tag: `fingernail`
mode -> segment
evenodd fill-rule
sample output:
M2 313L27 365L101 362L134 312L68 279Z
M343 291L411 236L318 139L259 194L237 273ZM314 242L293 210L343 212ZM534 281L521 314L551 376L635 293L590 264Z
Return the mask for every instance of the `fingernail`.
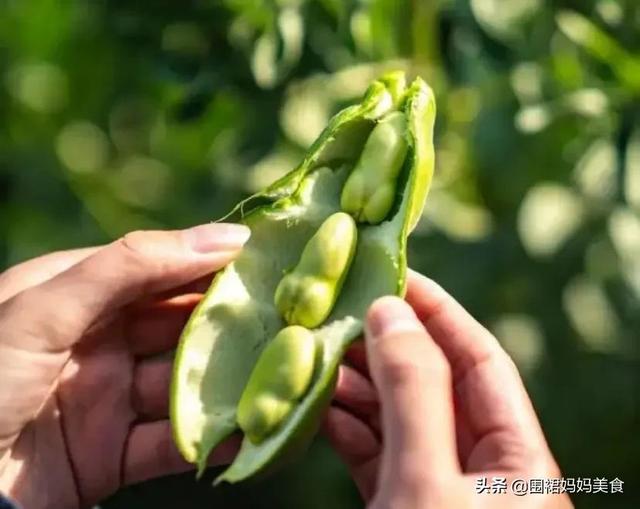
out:
M397 297L383 297L374 302L369 311L365 328L368 335L375 337L381 337L396 333L407 332L414 332L417 330L423 330L423 326L417 318L412 308L404 301Z
M206 253L218 251L234 251L239 249L246 243L250 236L250 230L246 225L223 223L213 223L193 227L185 231L185 235L188 243L195 252L202 253Z

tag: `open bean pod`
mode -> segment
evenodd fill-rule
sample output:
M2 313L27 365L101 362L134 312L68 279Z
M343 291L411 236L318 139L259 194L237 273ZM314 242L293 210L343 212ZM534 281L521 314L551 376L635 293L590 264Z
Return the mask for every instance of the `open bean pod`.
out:
M184 329L176 355L172 384L170 411L175 440L185 459L197 464L201 473L213 448L238 429L238 403L264 348L288 324L273 299L280 282L298 265L305 247L327 219L338 212L350 213L357 222L357 244L331 310L321 324L310 331L320 348L306 392L291 405L281 423L258 441L245 437L237 458L218 479L236 483L272 466L308 445L331 398L339 364L346 349L362 333L362 321L369 305L378 297L391 294L404 295L406 283L406 240L421 214L434 169L433 131L435 116L435 101L432 91L419 77L407 88L403 73L391 73L372 83L361 102L336 114L298 167L260 193L240 203L233 212L251 229L252 235L238 259L216 275L211 286ZM385 147L386 140L395 136L405 145ZM354 176L346 197L342 193L350 176ZM304 267L324 263L322 256L319 261L303 262ZM379 186L369 186L379 175Z

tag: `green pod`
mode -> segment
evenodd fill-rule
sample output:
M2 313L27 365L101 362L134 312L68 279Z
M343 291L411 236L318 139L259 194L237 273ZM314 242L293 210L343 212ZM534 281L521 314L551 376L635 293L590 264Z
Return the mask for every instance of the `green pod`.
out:
M407 121L405 114L399 111L394 111L381 119L373 130L366 143L357 164L347 180L341 194L341 209L355 217L357 221L377 224L383 221L389 213L394 203L398 178L407 153L408 145L406 137Z
M352 217L339 211L326 219L304 248L300 260L294 269L284 276L276 289L274 300L277 309L289 324L301 325L308 328L315 328L322 324L331 311L338 296L354 255L357 239L357 227Z
M431 90L419 77L403 91L401 74L374 81L361 102L339 112L312 145L298 167L263 191L239 204L232 213L252 230L252 235L237 259L216 275L209 290L193 313L182 334L175 358L170 400L170 415L176 444L186 460L197 464L201 473L212 449L238 429L238 404L262 351L286 324L274 302L274 295L284 272L297 264L306 245L327 218L341 211L341 193L350 173L356 165L373 130L382 118L396 110L406 117L407 154L397 179L394 202L384 221L376 225L359 223L356 251L332 310L322 325L311 331L318 347L312 379L303 396L294 403L278 426L257 444L246 436L236 459L217 480L236 482L273 468L305 447L313 437L333 393L337 371L344 352L362 332L362 321L370 304L378 297L391 294L403 295L406 284L406 244L408 235L420 217L434 167L432 136L435 116L435 101Z
M281 330L263 350L251 374L238 404L237 417L239 426L253 443L257 444L272 433L290 412L294 405L305 393L312 379L316 354L316 341L314 336L309 330L299 326L290 326Z

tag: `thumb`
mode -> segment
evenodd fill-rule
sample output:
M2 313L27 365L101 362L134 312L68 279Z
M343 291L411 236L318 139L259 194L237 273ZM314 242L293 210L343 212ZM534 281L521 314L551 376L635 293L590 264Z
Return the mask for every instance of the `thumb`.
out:
M383 448L379 486L394 486L409 493L422 488L429 480L459 471L456 452L453 401L450 367L443 353L430 336L409 305L397 297L384 297L374 302L368 312L365 333L367 352L372 377L378 391L382 414Z
M33 346L39 349L60 350L68 348L95 322L101 317L144 296L152 295L190 282L223 267L235 258L250 235L250 231L246 226L233 224L207 224L180 231L139 231L130 233L99 250L94 254L55 277L16 296L14 304L21 313L29 316L47 329L47 334L29 334L29 341L45 343ZM27 310L38 310L34 314Z

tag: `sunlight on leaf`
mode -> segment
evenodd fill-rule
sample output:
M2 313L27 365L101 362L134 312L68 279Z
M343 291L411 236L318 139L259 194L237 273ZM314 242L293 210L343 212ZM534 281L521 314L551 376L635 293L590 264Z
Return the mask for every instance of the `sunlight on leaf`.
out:
M373 54L374 43L372 35L371 19L366 9L356 9L351 17L350 24L350 30L357 48L362 52L368 55Z
M298 164L300 160L301 154L287 149L281 149L275 151L262 159L248 170L247 181L247 190L252 193L263 189L288 172Z
M552 113L549 107L545 105L533 105L522 108L518 111L515 118L515 125L521 132L532 134L536 133L546 128L553 119Z
M151 134L157 122L157 112L155 111L151 102L142 98L138 97L123 100L115 104L110 113L109 120L109 134L116 148L123 153L133 153L147 150L149 146Z
M128 204L146 208L154 208L161 205L170 188L171 178L171 171L166 165L159 161L148 157L138 155L127 158L114 176L114 189L117 196Z
M598 13L603 20L610 25L615 26L619 25L623 21L624 13L623 8L617 0L599 0L595 6Z
M609 106L609 101L605 93L599 89L591 88L578 90L569 94L563 98L564 107L571 111L589 117L599 117L606 113Z
M501 316L492 323L489 328L512 358L519 368L526 374L533 372L540 364L543 359L545 354L544 335L540 325L537 320L530 316L525 314L507 314Z
M584 211L583 203L575 193L568 188L557 184L547 183L549 184L539 184L530 189L522 202L518 216L518 231L522 242L529 255L536 257L544 257L552 255L559 250L567 239L575 232L582 222Z
M621 260L621 268L623 276L626 281L635 292L636 296L640 299L640 217L636 213L625 207L620 207L611 214L608 227L610 237L617 253Z
M67 105L68 97L68 82L66 74L60 67L45 62L22 64L16 65L9 70L6 80L8 89L12 96L26 106L37 112L47 114L59 111Z
M520 101L526 103L540 100L542 96L542 85L543 71L540 65L534 62L521 62L515 66L511 73L510 78L512 88Z
M623 260L628 261L640 260L639 254L640 252L640 217L632 211L624 207L620 207L613 212L609 219L609 233L618 253Z
M327 96L326 82L324 87L321 80L293 84L287 92L286 101L281 111L280 116L282 128L291 140L304 147L309 146L326 125L331 115L331 97Z
M614 309L602 287L585 276L578 276L568 284L563 293L563 303L564 309L573 327L578 333L588 348L598 351L607 352L616 350L618 346L617 336L619 329L619 321Z
M532 18L541 5L541 0L510 0L507 2L499 0L471 0L471 8L475 17L483 28L492 35L498 38L508 40L523 36L522 28L524 24Z
M275 28L267 30L258 40L255 45L251 64L254 76L258 85L264 88L272 88L288 73L292 65L297 62L301 54L304 36L304 26L299 11L294 8L284 8L278 14Z
M493 220L488 210L478 205L465 203L457 199L452 195L441 189L433 189L430 194L425 206L423 216L427 221L435 226L452 239L469 242L482 240L493 232Z
M616 191L616 164L617 160L615 147L608 139L599 139L592 143L579 160L574 170L574 176L579 188L585 196L591 199L600 201L612 199L615 195Z
M370 82L387 71L394 70L405 70L409 64L405 61L401 60L392 60L381 63L363 64L351 66L332 74L316 74L303 80L292 82L286 92L285 101L280 113L280 120L283 130L289 139L302 147L308 147L315 139L338 108L341 103L355 99L363 93Z
M635 91L640 90L640 57L631 54L615 39L601 29L589 19L575 11L563 10L556 15L556 20L561 31L572 41L583 48L593 57L605 64L610 66L620 81L628 88Z
M277 58L277 40L274 32L267 32L261 36L255 44L252 62L252 70L256 81L262 88L269 88L275 85L278 77L276 60Z
M624 190L625 198L629 205L635 208L636 212L640 213L640 130L636 129L632 135L627 148L626 158L625 173Z
M104 167L109 157L109 144L106 136L100 128L89 122L78 121L67 125L61 130L56 139L56 153L63 164L69 169L75 172L82 173L94 172Z
M577 46L565 37L558 33L551 38L550 45L550 56L551 70L554 78L558 84L566 89L574 89L585 86L588 75L581 58L581 52Z

